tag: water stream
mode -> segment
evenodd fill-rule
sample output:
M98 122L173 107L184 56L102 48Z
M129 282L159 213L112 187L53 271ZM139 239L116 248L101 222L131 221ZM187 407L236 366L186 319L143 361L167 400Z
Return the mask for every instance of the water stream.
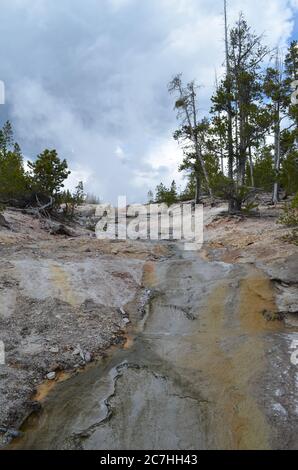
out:
M293 408L277 399L278 393L296 393L295 378L281 376L285 364L290 365L288 351L289 334L281 322L268 322L262 314L264 310L273 311L275 307L272 285L262 272L249 265L231 265L203 260L196 252L184 252L177 245L175 257L154 263L146 263L143 283L155 292L144 319L136 321L125 347L112 352L98 364L56 386L43 401L42 411L29 417L23 427L24 436L11 444L14 449L261 449L283 447L281 439L287 448L298 444L291 437L298 418ZM277 414L274 410L276 403L286 409L287 419L286 424L281 413Z

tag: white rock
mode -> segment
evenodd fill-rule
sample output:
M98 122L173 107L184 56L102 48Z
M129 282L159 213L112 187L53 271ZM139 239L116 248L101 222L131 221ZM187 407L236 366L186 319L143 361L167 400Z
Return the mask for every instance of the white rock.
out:
M92 358L91 354L88 352L85 353L85 358L84 358L86 362L86 363L90 363Z
M81 359L85 360L84 359L84 354L81 347L80 346L79 344L73 352L73 355L80 355Z
M51 372L47 374L46 378L49 380L54 380L56 378L56 374L55 372Z

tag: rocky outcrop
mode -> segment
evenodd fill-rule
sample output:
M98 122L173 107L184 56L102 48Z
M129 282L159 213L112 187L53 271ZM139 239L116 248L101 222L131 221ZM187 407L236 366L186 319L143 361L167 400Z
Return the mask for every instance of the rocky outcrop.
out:
M10 225L9 224L6 220L4 216L1 213L0 215L0 227L4 227L5 228L10 229Z
M271 263L261 264L262 269L269 275L270 279L274 282L276 291L276 302L279 315L280 313L285 319L286 323L295 325L298 320L298 253L295 253L290 256L279 259Z

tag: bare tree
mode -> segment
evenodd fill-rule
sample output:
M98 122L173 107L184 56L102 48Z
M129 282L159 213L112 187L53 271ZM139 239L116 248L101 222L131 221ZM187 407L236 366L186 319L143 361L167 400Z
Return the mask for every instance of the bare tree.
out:
M181 125L186 128L193 145L196 162L201 167L209 194L211 199L211 203L213 203L213 193L210 184L209 177L205 162L202 154L198 130L198 106L196 89L197 89L194 81L188 83L185 88L182 83L181 74L179 74L173 78L168 87L170 93L174 93L177 95L177 99L175 103L175 109L179 111L177 116L181 121ZM199 196L198 192L200 187L199 176L197 173L196 176L197 181L196 188L197 186L196 202L198 202Z
M228 100L227 101L227 113L228 127L227 131L228 147L228 176L230 180L231 188L231 192L234 193L234 156L233 133L233 126L232 103L231 94L232 84L230 63L229 54L228 28L227 13L227 2L228 1L224 0L224 12L225 34L225 45L226 67L226 88ZM229 198L229 211L230 213L234 212L235 208L235 202L234 198Z
M274 168L277 177L281 169L280 168L280 158L281 154L280 150L281 136L281 99L277 99L275 103L274 124ZM282 87L283 78L282 63L280 60L278 51L277 49L276 60L276 72L277 70L276 79L276 84L278 88ZM278 178L276 178L273 189L272 202L275 204L277 204L279 200L279 189Z

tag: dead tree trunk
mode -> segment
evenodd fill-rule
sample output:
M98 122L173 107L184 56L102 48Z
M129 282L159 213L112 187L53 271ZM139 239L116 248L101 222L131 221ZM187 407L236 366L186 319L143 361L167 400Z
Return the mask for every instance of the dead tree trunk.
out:
M275 175L276 179L274 183L272 199L273 204L277 204L279 201L279 190L278 177L280 169L280 131L281 133L280 126L280 105L281 104L277 103L276 108L276 118L274 134L274 163Z
M254 167L252 157L251 145L249 148L249 157L250 173L251 181L251 185L254 189L255 184L254 183Z
M233 127L232 106L230 98L228 98L227 109L228 126L227 130L228 146L228 176L230 180L230 189L231 195L229 198L229 213L234 213L236 209L235 205L234 192L234 156L233 133ZM231 90L231 83L230 64L229 57L228 34L227 11L227 5L226 0L224 0L224 8L225 30L225 42L226 64L226 70L227 92L228 96L230 96Z
M196 185L195 202L196 204L200 204L200 200L201 186L200 176L197 170L196 174L195 179L196 177Z
M197 111L195 99L195 91L196 90L192 89L191 94L191 99L193 111L193 124L191 121L190 115L186 105L185 110L190 130L191 135L195 148L196 158L198 163L200 164L203 171L204 177L207 187L211 199L211 203L213 203L213 193L210 185L209 176L206 167L205 162L202 156L201 150L198 141L198 139L194 131L197 127Z

